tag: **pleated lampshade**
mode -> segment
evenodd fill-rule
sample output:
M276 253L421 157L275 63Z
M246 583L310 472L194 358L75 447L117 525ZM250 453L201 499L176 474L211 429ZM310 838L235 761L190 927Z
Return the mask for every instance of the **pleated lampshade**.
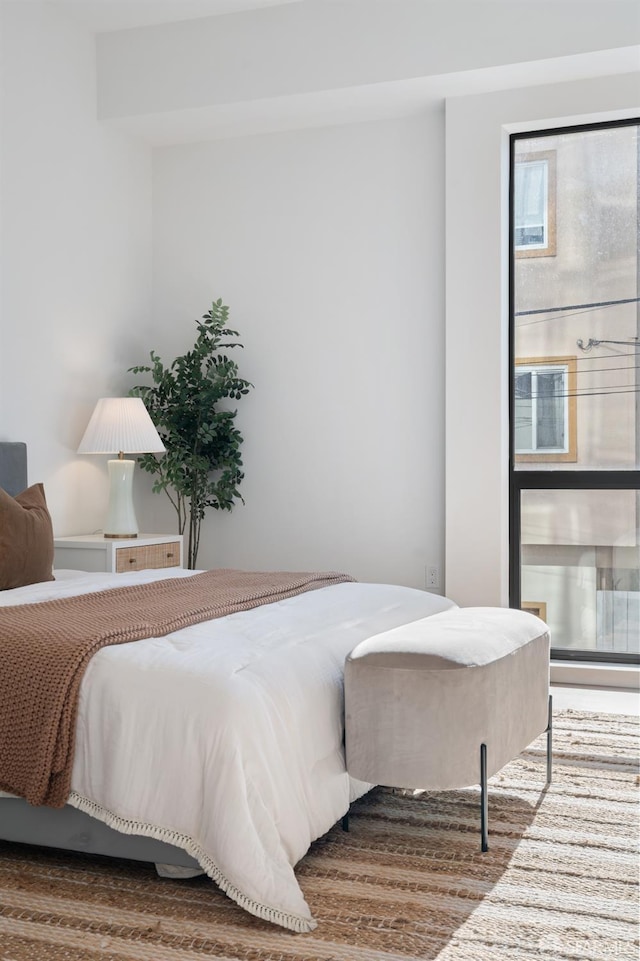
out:
M165 447L147 411L141 398L137 397L99 398L78 449L78 453L88 454L137 453L155 453L164 451Z
M104 536L110 538L133 538L138 536L138 527L133 504L133 474L135 462L124 458L124 452L135 454L142 453L160 453L166 449L141 399L137 397L103 398L99 399L78 448L78 454L109 454L118 453L118 459L108 460L108 467L110 484L108 512L104 528Z

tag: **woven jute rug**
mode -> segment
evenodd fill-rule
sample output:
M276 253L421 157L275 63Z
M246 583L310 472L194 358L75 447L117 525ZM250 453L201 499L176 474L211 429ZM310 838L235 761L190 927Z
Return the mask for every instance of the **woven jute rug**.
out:
M338 825L315 844L296 870L319 927L310 934L292 934L246 914L203 877L184 882L159 879L150 865L0 843L0 961L185 961L199 957L244 961L399 961L406 958L445 961L602 961L638 961L638 852L639 828L638 719L631 717L565 712L554 718L554 773L552 785L545 791L545 736L489 781L489 852L479 852L479 789L413 795L377 788L353 807L349 834Z

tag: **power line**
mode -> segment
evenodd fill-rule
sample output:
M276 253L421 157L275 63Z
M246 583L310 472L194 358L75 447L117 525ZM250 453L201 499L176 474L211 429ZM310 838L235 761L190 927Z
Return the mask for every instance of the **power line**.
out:
M598 339L590 338L585 346L581 338L577 340L576 344L583 352L588 353L595 347L599 347L604 344L618 346L630 346L629 341L631 340L635 341L640 348L640 342L637 336L632 338L627 338L624 340L617 340L605 338Z
M516 311L513 316L526 316L545 313L581 310L586 309L594 309L631 303L636 303L640 302L640 298L631 298L589 303L552 307L522 311Z
M552 322L556 319L553 317L543 317L536 320L532 320L526 323L521 322L517 324L517 329L518 329L539 324ZM589 308L582 310L569 311L560 319L564 320L569 318L592 313L600 308Z
M519 323L515 326L517 331L525 327L552 322L556 318L550 317L543 317L536 320L532 320L526 323ZM562 318L563 320L576 315L584 314L592 312L588 310L584 310L582 311L576 311L573 313L568 313Z
M566 372L566 364L561 361L555 362L550 361L547 363L515 364L515 373L523 375L527 373L534 372L538 373L557 372L559 368L563 368ZM576 370L574 374L592 374L598 372L605 372L630 371L640 369L640 365L633 365L629 366L609 367ZM592 360L601 358L589 358Z
M593 368L586 370L576 370L575 374L584 374L588 373L590 374L598 372L612 372L617 371L636 370L640 369L640 365L633 365L631 366L615 367Z
M576 362L581 363L610 360L615 361L625 357L630 357L636 360L637 354L637 350L640 349L640 345L637 346L639 347L628 353L623 352L607 356L575 356L574 358ZM602 368L605 369L615 369L613 368Z
M591 391L588 389L576 392L539 394L515 395L515 400L553 400L563 398L601 396L610 396L618 394L636 393L640 393L640 388L629 385L624 385L624 389L609 388ZM631 387L631 389L626 389L627 387Z

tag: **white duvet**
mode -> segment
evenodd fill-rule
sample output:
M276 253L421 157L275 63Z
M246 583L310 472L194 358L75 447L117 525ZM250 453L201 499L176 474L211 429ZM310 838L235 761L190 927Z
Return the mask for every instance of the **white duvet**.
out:
M295 876L294 867L313 842L346 813L350 802L369 787L348 777L344 765L342 676L345 656L361 639L455 605L447 599L421 591L390 585L343 583L183 629L168 636L103 648L90 662L81 687L70 804L124 832L154 837L185 849L231 898L251 913L296 931L311 931L316 925ZM0 593L0 604L26 603L164 578L190 576L193 572L173 569L122 574L58 574L55 581Z

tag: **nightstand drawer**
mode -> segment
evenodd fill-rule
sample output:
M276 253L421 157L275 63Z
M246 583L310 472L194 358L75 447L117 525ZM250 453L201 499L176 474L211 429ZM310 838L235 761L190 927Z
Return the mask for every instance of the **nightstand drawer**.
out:
M162 543L143 546L128 547L116 549L116 572L121 573L132 570L155 569L175 567L180 566L180 541Z

